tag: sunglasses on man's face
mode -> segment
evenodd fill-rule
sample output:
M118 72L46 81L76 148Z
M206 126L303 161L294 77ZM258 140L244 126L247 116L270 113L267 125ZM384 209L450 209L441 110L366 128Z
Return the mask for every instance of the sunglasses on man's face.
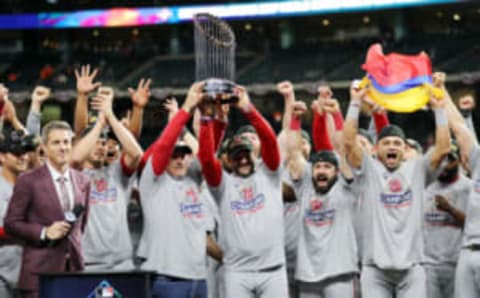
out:
M248 159L250 155L250 152L248 151L243 151L241 152L240 152L231 157L232 160L235 161L239 161L243 159L243 158L247 158Z
M174 152L171 157L173 159L184 159L186 155L187 157L188 153L184 152Z

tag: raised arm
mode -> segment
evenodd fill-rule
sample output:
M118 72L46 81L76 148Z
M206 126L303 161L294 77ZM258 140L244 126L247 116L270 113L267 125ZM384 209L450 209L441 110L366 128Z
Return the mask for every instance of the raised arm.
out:
M475 127L473 120L473 116L472 113L475 108L475 99L472 94L468 94L463 96L458 99L458 108L464 119L467 127L470 131L475 140L475 143L478 143L477 135Z
M343 135L344 139L344 147L346 158L350 165L356 168L360 168L363 160L362 149L357 141L358 124L360 109L361 102L366 93L367 89L359 89L352 86L350 89L350 94L351 98L348 110L344 127L344 131Z
M275 133L268 123L252 104L245 88L237 85L236 90L239 99L237 106L243 113L255 129L259 137L261 144L261 155L265 164L270 170L275 171L280 167L280 155L279 148L275 134Z
M446 74L441 72L433 73L433 81L435 86L440 88L444 91L445 95L444 102L445 100L445 109L447 114L448 120L448 124L454 135L459 146L461 153L463 161L468 161L471 152L476 143L475 139L471 132L466 125L465 121L461 114L453 102L451 97L448 92L445 86Z
M339 152L343 146L342 133L344 125L344 121L339 104L337 99L332 98L333 92L328 85L318 87L318 95L317 100L313 101L311 106L314 113L314 117L312 125L312 133L315 147L315 151L328 150L335 150Z
M112 87L102 91L105 92L92 100L92 108L100 113L104 115L106 121L121 144L123 153L123 165L125 166L124 171L127 175L133 173L137 167L143 154L143 151L133 135L117 118L113 112L112 106L114 95Z
M22 130L26 135L28 132L24 126L20 121L17 116L16 109L14 105L10 100L6 99L4 99L5 103L4 112L4 117L5 121L9 122L15 130Z
M26 120L26 127L29 133L35 135L40 135L41 129L41 107L44 101L48 99L51 93L50 89L46 87L41 86L37 86L34 90L31 97L31 104L30 108L29 113Z
M381 130L385 127L389 125L389 119L386 111L382 109L377 109L373 111L372 112L372 117L374 122L376 135L378 136Z
M77 82L77 99L75 107L74 122L74 132L78 137L88 125L88 94L98 88L102 84L98 82L95 83L93 82L98 72L98 69L93 70L93 72L90 72L90 64L85 66L81 66L80 72L77 70L75 70L75 75Z
M141 79L135 91L133 88L128 88L133 105L132 113L129 128L130 132L134 135L135 138L139 139L140 137L143 124L143 115L145 106L148 104L151 93L150 90L151 79Z
M288 147L287 131L290 127L292 115L294 108L293 106L295 102L295 95L293 85L288 81L283 81L277 85L277 90L282 96L284 100L284 111L282 119L282 129L278 135L277 138L280 150L280 155L282 160L286 160L288 153L287 147Z
M173 119L169 122L159 138L155 142L151 150L147 150L146 154L152 154L152 164L154 173L158 176L163 173L173 152L176 142L182 131L188 121L193 110L201 100L202 94L203 83L195 83L191 86L186 99L181 109L175 115Z
M103 113L100 113L94 126L84 137L78 139L78 141L73 148L72 152L71 161L72 166L79 169L83 168L83 163L87 158L88 156L95 148L96 143L100 136L100 135L105 127L106 123L105 117Z
M312 138L314 146L315 152L323 150L333 150L333 145L332 145L328 129L328 114L322 109L320 104L318 100L312 102L311 108L313 112L312 131Z
M199 146L197 138L193 135L187 127L184 127L181 134L181 137L192 150L193 155L197 155ZM166 99L164 105L163 103L164 108L168 111L168 118L170 122L178 111L179 110L177 100L173 97ZM194 109L194 115L197 111L197 109ZM194 120L195 122L195 117Z
M307 161L302 153L301 119L299 118L306 112L306 107L305 103L301 102L296 102L295 105L297 107L289 118L290 118L290 126L285 130L286 142L286 157L285 159L287 168L292 179L293 180L298 180L304 177L303 176Z
M293 105L295 102L295 95L293 85L290 81L284 81L278 84L277 85L277 91L283 96L284 100L284 112L282 122L282 130L285 130L290 128L290 124L293 111Z
M228 116L230 108L230 105L222 105L217 103L216 106L216 113L213 120L213 131L214 137L215 151L217 151L221 145L222 142L225 135L226 128L228 123Z
M331 117L333 120L333 134L331 138L334 150L339 153L343 152L343 139L344 119L337 99L333 98L325 99L324 106L324 110L331 115Z
M200 124L200 146L198 156L202 168L202 172L208 185L212 187L216 187L220 185L222 176L222 167L220 162L215 156L214 139L212 123L212 119L208 116L202 116Z
M430 104L435 116L436 129L435 134L435 145L432 152L430 159L430 164L433 169L437 168L440 164L443 159L451 150L451 144L450 131L448 123L447 111L446 106L447 102L446 98L438 99L434 98L432 94Z

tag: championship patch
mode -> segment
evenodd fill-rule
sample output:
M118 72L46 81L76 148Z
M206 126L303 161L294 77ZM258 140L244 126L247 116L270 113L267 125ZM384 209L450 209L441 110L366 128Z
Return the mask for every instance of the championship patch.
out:
M406 183L402 176L394 176L387 179L383 191L380 195L380 200L385 208L400 208L410 206L412 202L413 196L412 192Z
M236 200L232 200L230 204L231 208L235 213L239 214L254 213L260 210L264 207L265 201L265 197L263 193L257 193L257 191L255 183L247 183L242 185L241 184L235 185L237 192L237 197L241 199Z
M105 177L93 178L91 185L90 198L90 204L106 203L110 203L116 201L117 197L117 191L116 187L109 187L108 181Z
M184 200L180 205L180 211L184 217L191 218L202 218L204 217L203 208L203 204L200 200L199 198L199 194L195 188L196 187L189 187L185 192Z
M393 178L388 181L389 189L392 193L398 193L402 191L402 182L397 178Z
M305 220L306 224L315 226L319 227L320 226L327 226L332 224L334 220L335 216L335 209L331 208L327 209L314 211L315 210L307 210L305 213Z

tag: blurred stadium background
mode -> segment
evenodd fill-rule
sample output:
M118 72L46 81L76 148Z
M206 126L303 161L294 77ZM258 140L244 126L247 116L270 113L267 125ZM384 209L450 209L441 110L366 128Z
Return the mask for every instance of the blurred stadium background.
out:
M75 94L75 80L73 70L86 63L101 69L97 80L116 89L116 109L120 117L129 107L127 88L136 86L139 79L149 77L153 79L153 95L145 116L142 142L145 146L159 134L165 119L160 102L166 95L173 94L181 101L188 87L194 81L193 28L188 16L193 11L210 11L225 17L234 29L237 39L237 82L247 85L256 104L275 127L279 127L283 103L281 97L275 92L275 83L287 79L295 83L298 98L307 101L314 98L318 84L325 81L330 83L337 98L345 105L348 100L348 81L364 76L360 67L364 60L368 45L380 41L386 50L407 53L427 52L431 57L434 69L448 72L448 86L455 96L470 92L478 95L480 78L480 1L442 0L386 0L250 1L150 0L77 0L1 0L0 5L0 77L10 90L10 98L17 103L17 110L23 120L28 110L30 94L35 85L45 85L53 88L53 98L44 107L44 119L61 118L72 123ZM425 142L432 130L431 121L421 121L430 114L420 112L405 116L391 115L392 121L405 126L409 136ZM232 114L233 125L243 120L236 114Z

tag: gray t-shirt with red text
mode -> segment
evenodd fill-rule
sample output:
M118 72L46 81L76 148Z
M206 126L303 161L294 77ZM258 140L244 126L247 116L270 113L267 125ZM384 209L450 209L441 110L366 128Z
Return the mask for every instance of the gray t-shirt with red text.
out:
M388 171L382 163L363 152L363 162L360 170L354 170L355 176L361 186L361 193L363 201L361 206L362 226L364 227L362 235L362 265L374 265L382 269L405 270L423 261L423 236L422 231L424 195L427 177L433 176L430 164L430 154L421 157L403 162L399 168L392 172Z
M281 180L281 168L274 172L268 169L263 162L259 162L254 173L246 178L227 173L223 170L221 184L216 187L209 187L212 195L218 203L220 208L222 231L221 241L224 251L224 263L226 270L245 271L256 271L285 264L284 244L283 207Z

